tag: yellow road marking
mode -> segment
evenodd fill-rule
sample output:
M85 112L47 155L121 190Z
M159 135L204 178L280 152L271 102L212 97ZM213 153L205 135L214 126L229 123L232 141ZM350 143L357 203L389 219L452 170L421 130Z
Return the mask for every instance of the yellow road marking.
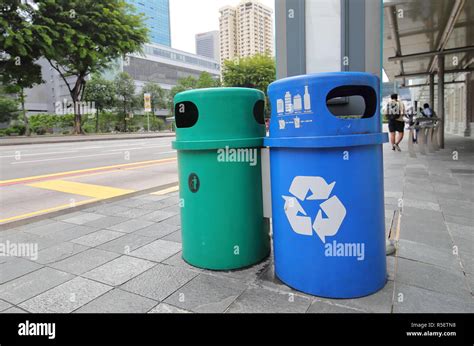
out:
M72 204L71 203L58 206L37 211L32 212L11 217L3 219L0 219L0 223L3 223L34 216L48 213L64 209L70 208L70 207L82 205L94 202L98 200L99 199L90 199L78 202Z
M61 180L48 180L50 181L36 182L38 183L27 184L27 186L57 191L67 193L90 197L101 199L105 199L122 195L134 192L134 190L121 189L112 187L97 185Z
M122 168L127 167L131 167L141 165L148 165L164 163L177 160L173 157L164 159L144 161L132 163L115 165L107 166L103 166L94 168L78 170L69 171L57 173L42 175L20 178L13 179L7 180L0 180L0 185L22 182L27 182L33 180L50 178L55 177L60 177L70 175L74 175L102 170L109 170Z
M156 195L163 195L169 193L174 192L179 190L179 186L175 186L173 187L167 188L162 190L151 193L149 194Z

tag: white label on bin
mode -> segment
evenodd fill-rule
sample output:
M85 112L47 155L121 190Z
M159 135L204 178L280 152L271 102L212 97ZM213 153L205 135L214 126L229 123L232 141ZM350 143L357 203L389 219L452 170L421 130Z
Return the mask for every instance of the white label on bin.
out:
M324 244L326 242L326 237L336 235L346 215L346 208L338 198L334 195L330 197L332 191L336 183L335 181L329 184L321 177L311 176L296 176L292 182L289 191L292 196L281 195L285 202L284 207L285 213L294 232L303 235L311 236L314 230ZM302 201L307 200L325 200L320 205L320 209L316 215L314 223L311 224L311 219L301 205L298 200ZM323 219L323 211L327 217Z

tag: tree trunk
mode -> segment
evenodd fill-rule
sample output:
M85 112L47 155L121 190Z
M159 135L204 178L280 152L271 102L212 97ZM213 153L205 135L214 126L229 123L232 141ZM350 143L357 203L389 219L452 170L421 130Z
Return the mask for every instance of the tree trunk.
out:
M123 132L126 132L127 130L127 118L126 105L126 101L124 96L124 101L123 105L124 109L124 117Z
M22 110L23 119L25 124L25 134L26 136L30 136L31 134L28 117L27 116L25 106L25 99L24 90L25 89L21 88L20 93L20 98Z
M99 108L96 108L96 123L95 132L98 133L99 131Z
M74 115L75 113L74 120L74 130L75 134L83 134L81 122L82 119L81 118L80 107L77 107L77 101L73 101L74 107Z

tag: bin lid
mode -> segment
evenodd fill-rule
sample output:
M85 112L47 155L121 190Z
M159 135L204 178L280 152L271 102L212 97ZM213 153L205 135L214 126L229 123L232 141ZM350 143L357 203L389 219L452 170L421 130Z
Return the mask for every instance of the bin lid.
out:
M185 91L177 94L174 99L174 108L176 123L176 139L173 143L173 148L186 150L213 149L225 147L252 147L263 146L263 138L265 134L264 109L265 101L264 93L256 89L244 88L208 88Z
M378 77L370 73L356 72L334 72L303 75L281 79L269 84L268 91L272 112L269 137L265 139L265 145L272 146L297 147L332 147L383 143L388 141L387 135L382 133L379 103L379 89L380 85ZM354 110L358 114L347 114L343 111L348 108ZM358 96L355 100L349 96Z

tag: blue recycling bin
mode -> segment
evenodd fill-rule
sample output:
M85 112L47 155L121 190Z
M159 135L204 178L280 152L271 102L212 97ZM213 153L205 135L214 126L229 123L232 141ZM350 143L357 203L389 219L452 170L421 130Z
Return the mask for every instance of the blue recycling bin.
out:
M387 133L382 133L379 106L379 78L367 73L340 72L305 75L282 79L270 84L268 90L272 111L269 136L264 141L270 150L272 209L275 273L279 279L294 289L317 296L336 298L350 298L368 295L377 291L386 284L386 271L383 168L382 144L388 141ZM353 100L359 98L358 115L341 113L340 109Z

